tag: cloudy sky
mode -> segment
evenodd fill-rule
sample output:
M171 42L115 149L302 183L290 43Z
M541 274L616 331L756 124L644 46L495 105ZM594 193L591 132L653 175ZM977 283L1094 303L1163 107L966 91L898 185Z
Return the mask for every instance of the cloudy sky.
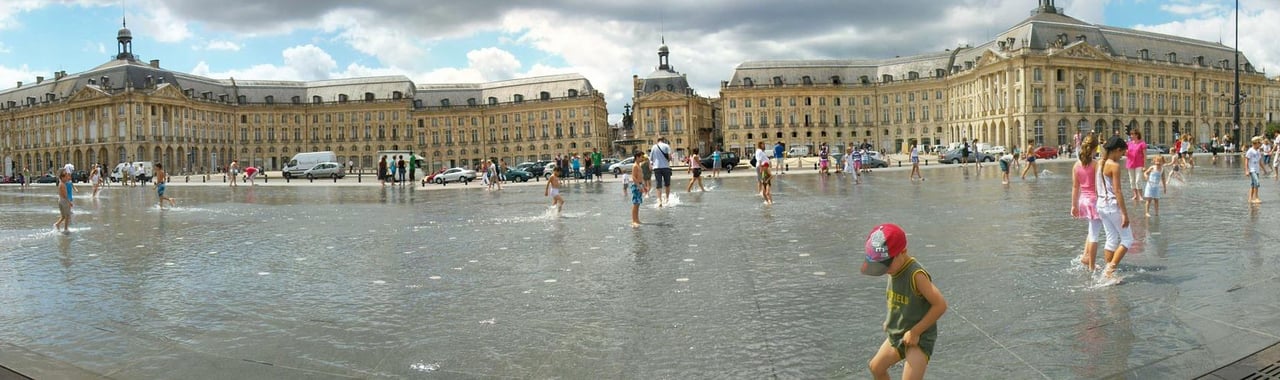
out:
M660 37L671 47L671 62L702 94L716 96L720 80L727 80L737 64L751 59L882 58L936 51L968 43L979 44L1028 16L1039 0L802 0L792 2L707 0L544 0L538 1L332 0L6 0L0 10L0 88L11 88L16 81L33 82L36 75L51 77L54 71L82 72L109 60L116 50L114 37L124 15L134 36L134 52L144 60L159 59L164 68L218 78L305 80L391 74L405 75L418 83L478 82L569 72L581 73L606 95L614 122L629 98L630 77L653 72ZM1234 44L1232 0L1056 0L1067 14L1088 22L1142 29ZM1259 67L1280 74L1280 45L1263 41L1280 33L1280 0L1242 0L1240 49Z

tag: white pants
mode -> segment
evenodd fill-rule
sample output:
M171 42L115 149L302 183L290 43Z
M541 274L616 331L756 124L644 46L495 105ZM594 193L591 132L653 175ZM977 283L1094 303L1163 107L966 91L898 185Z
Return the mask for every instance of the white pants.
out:
M1086 238L1086 243L1098 243L1098 234L1102 233L1104 228L1102 220L1098 219L1088 219L1088 230Z
M1128 169L1130 184L1132 189L1137 189L1141 193L1144 188L1144 181L1142 177L1144 170L1143 168L1134 168L1132 169Z
M1106 236L1106 243L1104 247L1105 251L1115 251L1119 246L1123 246L1127 249L1131 247L1133 242L1132 230L1128 227L1122 227L1122 216L1114 198L1109 200L1099 198L1098 211Z

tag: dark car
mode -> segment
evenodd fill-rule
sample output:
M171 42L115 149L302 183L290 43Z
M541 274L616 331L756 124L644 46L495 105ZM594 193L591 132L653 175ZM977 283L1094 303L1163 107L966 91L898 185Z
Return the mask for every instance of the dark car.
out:
M505 180L513 182L526 182L533 178L531 173L527 171L514 168L509 168L505 173Z
M730 173L739 163L739 158L735 153L729 152L721 152L720 157L721 167ZM702 158L701 163L704 168L711 169L714 163L712 158L709 155Z
M874 157L866 157L862 158L862 168L888 168L889 166L888 162Z
M537 177L543 176L545 163L539 161L537 162L524 162L519 164L515 166L515 169L521 170L527 172L532 176Z
M84 170L75 170L72 174L72 182L87 183L89 179L88 173Z
M44 174L36 179L34 182L37 183L55 183L57 182L57 178L50 174Z

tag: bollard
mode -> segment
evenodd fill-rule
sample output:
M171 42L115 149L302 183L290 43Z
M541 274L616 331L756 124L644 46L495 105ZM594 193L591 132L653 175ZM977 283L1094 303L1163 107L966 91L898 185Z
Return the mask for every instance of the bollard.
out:
M332 178L334 183L336 183L338 179L337 175L333 175L331 176Z
M222 180L224 184L225 182L226 184L227 179L227 175L225 173Z
M818 165L816 162L813 166L814 171L815 170L818 170Z
M269 177L264 171L263 176L262 174L264 184L269 182Z
M787 165L784 165L784 171L788 171L789 169L789 164L785 164Z
M362 181L362 171L361 169L357 169L357 175L358 183L361 183Z
M189 184L189 176L188 174L185 178L185 182L188 182Z
M902 166L902 162L900 161L896 164L898 164L898 167L901 167Z
M290 183L292 178L292 176L285 176L286 182L286 183Z
M310 183L313 183L314 181L314 176L309 176L311 177L308 177Z

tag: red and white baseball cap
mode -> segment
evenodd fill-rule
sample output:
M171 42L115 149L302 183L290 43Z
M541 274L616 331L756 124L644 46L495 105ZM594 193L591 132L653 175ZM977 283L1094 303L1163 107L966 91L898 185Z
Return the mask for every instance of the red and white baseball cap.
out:
M860 270L864 275L877 276L885 274L888 270L892 260L907 249L907 241L905 233L897 224L887 223L876 226L871 230L865 243L865 260Z

